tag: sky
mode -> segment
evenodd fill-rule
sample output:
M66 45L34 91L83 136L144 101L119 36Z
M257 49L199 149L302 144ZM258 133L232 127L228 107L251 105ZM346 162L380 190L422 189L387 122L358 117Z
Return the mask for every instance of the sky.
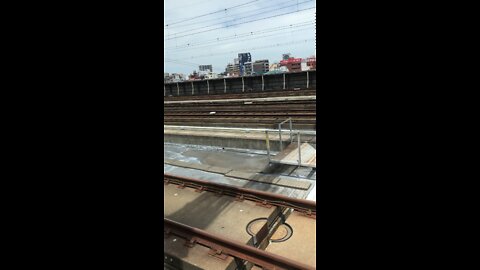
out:
M164 0L164 60L165 72L191 74L194 70L198 71L198 65L212 65L214 72L219 73L224 72L227 64L232 63L239 53L250 52L252 57L252 61L266 59L271 63L280 61L283 53L290 53L294 57L305 58L316 54L315 49L315 22L316 0L234 0Z

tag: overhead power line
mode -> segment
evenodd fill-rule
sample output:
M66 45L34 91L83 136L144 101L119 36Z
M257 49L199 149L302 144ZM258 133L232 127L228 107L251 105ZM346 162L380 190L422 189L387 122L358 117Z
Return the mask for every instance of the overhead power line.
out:
M193 56L189 58L179 59L180 61L193 59L196 58L210 57L213 56L227 54L232 54L237 53L240 51L251 51L261 49L269 48L287 45L291 45L296 44L305 43L309 41L313 41L315 39L306 39L306 40L283 43L281 43L273 44L261 47L247 48L240 49L232 51L226 52L217 52L210 54L201 55Z
M164 14L171 12L169 11L177 10L184 7L186 5L190 7L195 6L202 4L206 3L205 2L204 0L198 0L200 1L195 1L188 3L181 3L184 5L168 8L169 9L165 9ZM165 5L167 1L164 1L164 5Z
M296 28L308 26L312 25L315 23L312 21L308 22L304 22L296 24L285 25L283 26L264 29L258 31L254 31L237 34L225 37L221 37L202 41L195 43L190 43L164 48L166 50L179 50L187 48L193 48L200 45L210 44L214 43L217 44L226 41L247 37L256 37L260 35L269 33L274 32L289 30Z
M256 2L260 1L259 0L255 0L246 3L231 7L223 9L208 13L192 17L183 19L183 20L172 23L167 24L165 27L166 27L183 22L196 19L202 17L203 17L221 12L226 12L224 11L230 10L243 6Z
M175 36L173 38L169 38L166 40L171 39L177 38L179 37L175 35L191 32L200 29L202 29L215 26L219 24L224 24L233 23L240 20L247 18L252 17L259 15L263 15L267 13L287 8L294 6L297 6L297 4L293 4L295 5L290 5L278 8L273 9L268 11L261 12L247 16L231 20L215 23L207 26L203 26L195 28L194 28L184 31L179 32L172 34L167 35L167 37L171 36ZM298 3L300 4L307 3L307 2L311 2L314 0L308 0L306 1ZM219 27L221 28L210 29L212 30L224 28L225 27ZM299 11L301 11L297 9L297 11L292 12L288 12L290 13L294 13ZM228 26L227 24L227 27L233 26L235 25L233 25ZM243 23L247 23L249 22L245 22ZM287 14L289 14L288 13L284 13ZM310 7L313 8L315 7Z
M163 59L167 62L181 62L194 65L198 65L200 64L189 62L188 62L176 59L165 58Z
M199 64L193 63L177 60L164 59L164 62L175 64L187 66L199 66Z
M267 35L253 36L247 37L243 37L243 39L236 41L238 40L234 41L237 43L254 40L262 39L277 36L284 35L282 36L286 35L286 32L282 32L278 33L275 33ZM211 45L211 41L210 44L198 45L190 47L186 47L175 50L173 50L172 54L184 53L185 51L192 50L198 50L204 48L209 48L213 45ZM298 32L302 31L313 30L315 29L311 26L307 27L309 28L302 28L294 30L288 29L286 30L289 30L288 33ZM220 42L220 46L223 43L227 42L227 44L232 41L227 40L227 41ZM215 45L219 45L218 43Z
M309 8L301 9L296 11L279 14L267 17L249 21L231 25L227 26L227 29L229 27L235 26L243 24L250 23L276 17L285 15L292 14L308 10L313 9L316 7L311 7ZM208 32L224 28L226 28L226 27L217 27L219 28L215 28L207 30L196 32L179 36L176 36L171 38L167 38L164 40L170 40L179 38L184 37L195 35L202 33Z
M197 25L209 22L217 21L221 21L225 19L229 19L230 17L237 16L244 16L244 14L251 14L252 12L256 12L261 10L270 9L273 7L270 5L265 7L255 8L255 10L249 10L238 12L240 13L228 14L226 12L225 16L221 17L212 18L204 20L200 20L200 21L193 20L193 22L187 23L181 23L172 27L171 26L167 27L164 28L168 30L179 28L181 28L192 25ZM277 7L290 2L290 0L289 0L285 2L276 2L275 5ZM248 5L246 6L240 7L243 8L248 7ZM268 11L263 12L268 14Z
M164 59L164 62L168 62L168 63L180 65L187 66L193 66L198 68L201 64L189 62L184 61L180 60L172 59ZM216 71L220 72L224 70L221 68L215 67L214 66L212 71Z

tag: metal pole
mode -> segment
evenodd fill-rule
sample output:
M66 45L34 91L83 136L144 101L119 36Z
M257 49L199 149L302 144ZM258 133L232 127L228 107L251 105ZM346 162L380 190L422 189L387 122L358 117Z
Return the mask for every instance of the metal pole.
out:
M226 79L224 79L224 92L225 94L227 89L226 88Z
M244 92L244 78L242 75L242 92Z
M177 96L179 96L179 85L177 81Z
M283 73L283 88L285 91L286 87L286 82L285 77L285 73Z
M307 87L306 87L308 90L309 86L309 73L307 70Z
M264 77L262 74L262 91L264 91Z
M194 95L194 85L192 80L191 84L192 88L192 95Z
M282 123L281 123L277 126L279 127L279 131L280 147L280 151L283 151L283 146L282 135L282 131L281 127Z
M290 134L291 144L293 142L292 129L292 122L290 117L289 120L289 124L290 130Z
M268 130L265 130L266 138L266 143L268 158L270 164L271 159L270 156L270 152L269 137Z
M297 132L298 140L298 150L299 156L298 165L301 166L301 150L300 145L301 147L300 142L301 144L300 136L300 132Z
M209 82L207 79L207 94L209 94Z

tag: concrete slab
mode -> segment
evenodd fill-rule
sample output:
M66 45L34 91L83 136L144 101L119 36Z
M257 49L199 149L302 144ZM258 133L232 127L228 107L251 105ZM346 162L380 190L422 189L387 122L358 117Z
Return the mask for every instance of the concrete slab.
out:
M200 193L190 188L179 189L176 185L165 185L164 194L165 210L164 217L191 226L244 243L249 243L251 237L246 231L246 227L251 220L261 217L270 218L276 210L276 207L269 208L259 207L255 203L248 201L238 202L234 197L226 196L219 196L210 192L204 192Z
M302 189L306 190L310 187L311 183L304 181L296 179L289 179L285 177L278 176L272 175L265 175L257 173L247 173L233 170L226 174L226 176L244 179L252 181L260 182L265 183L293 188Z
M224 128L203 127L184 126L172 126L164 125L164 143L171 143L195 145L204 145L231 148L253 149L267 151L265 130L259 129ZM269 132L270 150L272 153L280 150L280 138L278 130L271 129ZM314 132L303 131L301 136L302 142L307 142L316 136ZM291 142L289 133L285 132L282 136L282 143L285 146Z
M297 143L291 143L290 145L271 159L272 162L283 164L296 165L298 164L299 155L299 151ZM316 149L307 143L300 144L301 160L301 166L311 167L316 168Z
M245 172L234 170L233 170L226 174L226 176L231 177L243 179L249 180L254 178L256 175L256 173Z
M218 183L225 184L253 189L280 194L291 197L300 198L306 198L310 190L305 190L285 187L271 184L245 180L243 179L228 177L219 174L197 170L179 167L172 166L164 163L164 172L174 175L196 178L202 180Z
M195 169L207 171L210 166L203 164L191 163L177 160L171 159L164 159L164 163L169 164L174 166L178 166L183 167Z
M207 168L207 171L215 173L224 174L226 174L232 170L228 168L219 167L215 166L211 166Z
M253 245L253 240L246 230L248 223L257 218L267 218L271 220L280 213L277 207L266 208L259 206L252 202L248 201L236 201L234 197L226 196L219 196L210 192L197 192L193 189L189 188L180 189L175 185L172 184L164 186L164 196L165 208L164 217L221 236L249 245ZM197 266L201 269L234 269L235 262L231 260L227 263L215 263L216 258L208 257L208 249L202 249L198 244L193 248L186 248L176 241L165 239L165 253L191 265Z
M189 150L184 152L184 155L198 158L202 163L210 166L226 168L234 170L238 170L248 172L260 172L268 165L269 161L267 156L257 155L242 153L228 152L223 150L219 151L199 151Z
M194 169L216 173L222 174L226 176L231 177L243 179L251 181L261 182L276 185L307 190L310 186L309 182L281 177L273 175L268 175L232 170L228 168L225 168L200 164L191 163L169 159L165 159L164 162L171 165Z
M254 189L264 191L280 194L291 197L300 198L306 198L311 191L315 182L307 177L309 173L305 168L299 173L294 172L290 177L277 168L278 167L290 166L291 165L269 164L269 169L266 174L285 177L293 181L299 181L298 177L303 178L300 181L306 181L312 184L308 190L294 188L290 188L286 186L274 185L268 182L260 182L248 180L240 178L228 177L218 172L214 172L192 169L185 167L173 166L164 162L164 172L180 176L195 178L207 181ZM203 163L211 160L189 155L193 151L198 151L214 153L222 152L224 154L220 158L231 163L232 167L237 168L241 168L238 163L242 162L242 160L256 160L255 157L266 157L264 155L249 151L240 153L216 147L192 145L172 144L164 144L164 158L177 160L186 163L191 163L209 165L213 165L216 163L210 164Z
M316 201L316 185L314 185L314 186L311 190L308 195L305 199L307 200Z
M294 212L287 218L286 223L290 225L293 230L293 234L290 239L289 239L284 242L270 243L266 249L268 251L287 258L301 262L316 267L316 219L304 216L296 212Z

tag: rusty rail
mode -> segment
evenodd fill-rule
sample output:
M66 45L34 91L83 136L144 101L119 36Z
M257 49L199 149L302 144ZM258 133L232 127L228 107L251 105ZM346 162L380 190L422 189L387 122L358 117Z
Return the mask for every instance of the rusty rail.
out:
M164 232L168 234L174 234L183 238L187 239L188 246L193 246L196 242L212 249L214 255L227 255L247 261L268 269L308 270L316 268L260 249L209 233L209 232L183 224L164 218Z
M288 197L283 195L245 188L229 185L210 182L197 179L176 176L168 174L164 174L164 184L168 184L171 183L176 184L182 187L191 187L201 191L209 191L224 195L227 195L235 197L240 200L247 200L254 201L260 204L291 208L295 210L303 213L311 217L316 217L316 202L302 199Z

